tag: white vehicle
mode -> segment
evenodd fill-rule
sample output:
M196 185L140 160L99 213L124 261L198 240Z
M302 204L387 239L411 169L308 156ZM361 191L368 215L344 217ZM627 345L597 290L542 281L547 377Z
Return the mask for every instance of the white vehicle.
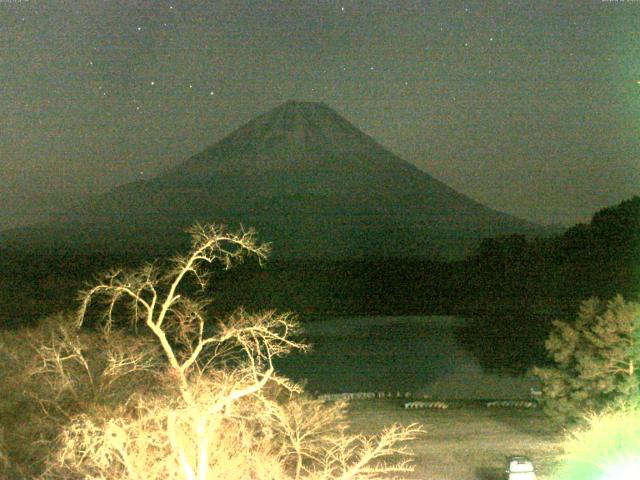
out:
M533 465L530 459L521 455L515 455L507 457L507 468L506 472L508 480L536 480L536 477Z

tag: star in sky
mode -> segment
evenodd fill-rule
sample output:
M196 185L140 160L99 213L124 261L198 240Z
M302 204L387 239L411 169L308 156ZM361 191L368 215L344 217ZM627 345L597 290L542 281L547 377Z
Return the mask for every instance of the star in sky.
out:
M640 186L637 163L640 141L629 125L637 121L638 93L636 23L640 6L626 2L615 5L580 1L534 2L526 10L508 2L493 0L457 5L409 0L358 3L357 12L350 3L301 2L295 9L280 1L265 9L245 9L236 0L114 2L76 2L69 11L53 8L48 2L18 2L1 30L3 75L0 109L7 113L0 138L1 191L62 189L91 184L100 191L129 180L143 167L148 176L185 159L257 115L290 98L325 102L394 152L457 189L490 206L538 221L563 221L621 201ZM66 178L55 167L68 162ZM35 160L49 158L50 168ZM100 172L108 164L110 175Z

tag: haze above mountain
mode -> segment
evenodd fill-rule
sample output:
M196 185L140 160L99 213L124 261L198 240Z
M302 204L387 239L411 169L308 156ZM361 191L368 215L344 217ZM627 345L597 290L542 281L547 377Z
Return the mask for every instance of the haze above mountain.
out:
M4 242L16 243L46 241L63 248L120 248L150 246L164 249L182 243L180 231L197 221L223 223L233 229L241 225L256 227L262 240L274 242L274 256L287 258L306 257L323 257L327 258L436 256L459 259L483 237L514 233L536 234L543 231L541 227L484 206L461 194L390 152L324 104L289 101L254 119L218 142L156 178L126 184L68 209L49 224L4 233Z

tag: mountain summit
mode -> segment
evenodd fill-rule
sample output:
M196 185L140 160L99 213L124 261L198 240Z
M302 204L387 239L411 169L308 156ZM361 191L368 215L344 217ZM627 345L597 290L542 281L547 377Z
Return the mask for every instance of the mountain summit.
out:
M319 103L289 101L249 122L219 142L193 157L174 170L170 175L203 177L223 173L231 174L281 171L294 172L361 170L382 170L400 166L405 163L399 159L392 160L384 149L325 104Z
M156 178L123 185L64 216L58 229L65 238L108 246L120 242L145 244L157 241L170 242L180 230L197 221L256 227L261 239L273 242L275 255L287 258L308 257L328 258L442 256L449 258L462 256L483 237L514 233L530 233L537 230L532 224L486 207L461 194L390 152L325 104L289 101L250 121L221 140Z

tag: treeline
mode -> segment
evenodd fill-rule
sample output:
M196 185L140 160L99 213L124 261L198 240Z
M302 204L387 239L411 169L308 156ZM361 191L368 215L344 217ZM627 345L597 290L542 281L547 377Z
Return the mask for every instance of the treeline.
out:
M578 224L562 234L546 239L527 240L522 235L483 240L476 253L465 262L468 281L464 304L472 313L475 320L460 334L461 338L487 368L506 368L521 372L533 364L543 364L547 359L543 343L550 331L552 319L574 319L581 301L593 297L608 300L618 294L629 300L637 300L640 293L640 197L637 196L614 207L604 209L596 213L589 224ZM486 337L491 337L491 342L486 342Z
M493 303L508 305L510 297L525 300L539 309L546 307L574 309L579 300L592 296L611 297L618 293L629 297L637 294L640 280L640 197L635 197L614 207L604 209L596 213L589 224L579 224L569 229L563 234L547 239L537 239L529 241L520 236L483 240L476 254L468 260L474 270L474 277L482 288L487 309Z
M640 283L640 196L597 212L589 224L579 224L554 237L530 239L517 235L483 240L475 253L465 260L457 262L441 262L425 259L393 259L385 258L330 262L315 260L270 262L265 268L247 264L227 277L219 278L221 285L235 282L246 287L234 290L234 295L245 296L244 302L296 311L304 315L369 315L454 314L479 316L516 315L525 312L543 315L572 315L581 301L592 296L607 298L620 294L629 299L638 296Z
M250 264L233 273L237 277L220 278L220 291L233 291L233 295L219 298L218 307L224 310L226 304L244 303L251 307L269 306L298 312L306 319L327 315L420 315L455 314L472 318L458 336L485 368L520 373L535 364L544 364L547 359L544 344L554 319L575 317L580 302L591 297L608 299L619 293L629 300L637 299L640 292L640 197L635 197L616 206L598 211L589 224L579 224L554 237L530 239L517 235L483 240L473 255L461 262L440 262L422 259L376 259L336 262L311 261L269 264L261 270ZM244 286L233 289L227 282Z
M470 347L486 357L485 362L527 363L533 344L543 356L542 340L548 332L551 318L574 317L579 302L594 295L607 300L618 293L631 300L637 298L640 285L640 197L635 197L616 206L596 212L590 223L577 225L554 237L530 239L517 235L483 240L474 254L463 261L448 262L411 258L372 258L364 260L327 261L322 259L292 260L272 260L262 267L255 262L248 262L231 272L216 273L212 281L213 314L223 314L240 304L251 310L269 308L293 311L308 321L321 316L458 314L479 320L460 336ZM158 247L151 249L131 249L125 252L84 252L64 253L38 251L0 251L0 319L1 323L21 322L73 306L75 291L96 274L116 265L133 267L177 251L167 246L165 250ZM494 352L486 350L486 336L504 339L507 348ZM521 339L523 359L511 358L519 354L507 346L515 339ZM505 351L512 357L501 358Z

